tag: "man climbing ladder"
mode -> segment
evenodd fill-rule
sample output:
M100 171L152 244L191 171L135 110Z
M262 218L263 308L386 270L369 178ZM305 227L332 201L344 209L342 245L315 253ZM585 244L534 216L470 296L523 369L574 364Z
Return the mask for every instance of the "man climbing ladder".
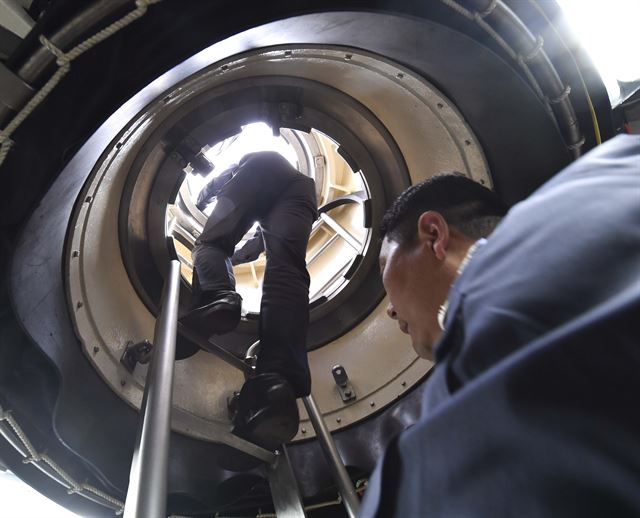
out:
M217 202L193 251L195 308L182 318L181 322L204 336L229 332L237 326L240 320L242 299L236 291L231 259L236 245L257 220L261 229L261 238L267 257L259 319L259 335L261 347L256 366L256 375L244 383L237 401L233 433L271 450L296 435L299 419L295 398L309 395L311 386L306 350L306 337L309 319L308 296L310 278L306 268L306 250L312 225L317 217L317 206L314 181L298 172L285 158L275 152L258 152L245 155L236 166L225 171L204 188L198 204L201 209L216 196ZM252 241L259 244L260 234Z

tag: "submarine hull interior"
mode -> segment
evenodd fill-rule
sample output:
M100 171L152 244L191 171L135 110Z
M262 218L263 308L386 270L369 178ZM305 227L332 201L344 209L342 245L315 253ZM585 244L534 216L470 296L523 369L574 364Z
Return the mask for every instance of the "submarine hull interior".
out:
M165 0L147 6L145 14L72 61L68 73L10 137L14 143L0 168L3 185L0 214L3 278L0 318L0 410L18 423L32 448L26 447L6 420L0 421L0 461L20 478L56 502L81 515L114 516L125 500L146 373L145 365L126 371L119 360L128 343L151 339L172 247L167 246L168 235L182 260L181 312L190 302L190 246L202 218L185 194L185 170L196 167L197 152L234 139L245 125L262 121L297 150L298 166L315 179L324 211L307 257L313 279L319 279L311 301L308 345L314 394L353 482L366 481L388 440L420 418L421 397L431 364L416 357L407 341L385 314L386 299L378 273L378 226L385 209L403 189L440 171L456 170L494 189L509 206L517 203L578 156L614 134L611 108L602 82L579 47L563 30L556 3L512 0L419 1L187 2ZM168 513L184 515L252 515L273 510L268 482L261 468L239 473L224 470L217 462L229 426L225 399L244 382L241 370L181 336L176 371L168 481ZM40 34L67 50L136 8L132 2L55 2L7 60L6 66L37 91L57 69L56 57L41 45ZM341 516L336 487L302 405L301 426L287 449L305 504L328 504L308 512L310 516ZM237 331L219 339L221 345L240 359L257 337L256 313L248 309ZM330 372L336 364L344 366L357 397L344 402ZM237 272L257 285L260 263ZM0 113L4 125L16 114L5 107Z

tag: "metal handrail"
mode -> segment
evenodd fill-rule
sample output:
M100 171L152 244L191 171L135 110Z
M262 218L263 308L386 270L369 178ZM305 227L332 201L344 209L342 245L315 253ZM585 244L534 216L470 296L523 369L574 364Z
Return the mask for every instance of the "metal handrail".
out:
M312 394L302 398L304 404L326 460L333 477L336 483L349 518L357 518L359 512L360 502L354 487L327 426ZM250 365L254 365L259 351L260 343L258 339L248 350L245 357L245 362Z
M178 312L180 281L180 262L172 259L164 289L161 311L156 323L153 354L146 380L141 410L141 418L133 458L127 495L124 510L124 518L160 518L166 516L167 490L167 477L175 352L178 323ZM350 518L356 518L359 510L359 501L352 482L340 457L332 437L313 398L310 394L303 401L341 495Z
M337 485L349 518L358 518L360 503L353 484L348 474L336 447L335 443L323 419L320 411L312 395L303 398L303 402L315 431L330 470Z
M164 289L161 312L157 320L154 335L154 350L147 376L141 410L141 418L134 452L124 513L124 518L157 518L166 517L167 481L174 368L180 283L180 262L172 259Z

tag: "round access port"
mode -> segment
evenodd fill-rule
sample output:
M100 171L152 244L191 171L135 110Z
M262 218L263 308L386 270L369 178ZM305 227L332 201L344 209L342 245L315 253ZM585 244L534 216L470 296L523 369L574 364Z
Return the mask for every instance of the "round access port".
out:
M68 242L68 288L76 329L92 363L113 390L133 406L140 406L147 367L139 365L131 375L123 374L119 361L127 344L153 338L153 314L157 311L164 272L170 258L167 233L173 237L184 277L181 296L183 312L190 306L190 249L207 216L194 207L198 179L187 173L198 165L196 155L201 152L216 166L210 174L239 158L244 141L255 149L270 143L316 181L320 218L315 224L307 255L311 278L311 314L308 343L314 391L332 430L351 425L390 403L424 377L431 364L418 360L410 347L398 348L395 344L404 339L394 322L386 317L377 258L380 244L376 228L388 204L407 186L442 170L457 170L491 187L485 156L474 133L450 101L430 83L404 67L380 56L350 48L299 45L249 52L203 68L148 105L106 151L106 158L93 170L82 197L93 201L78 206ZM190 435L216 440L228 423L226 400L231 391L239 389L244 377L237 368L193 346L176 365L174 428ZM251 264L236 267L242 293L246 296L243 320L235 332L215 338L215 343L240 358L257 338L257 314L262 258ZM345 408L330 371L337 363L346 368L359 397ZM301 407L303 418L299 440L314 435ZM380 97L361 84L373 84L386 94ZM181 350L189 349L188 339L180 337ZM110 275L96 276L95 271L108 271ZM416 123L405 124L410 115ZM101 352L92 352L97 343Z
M340 155L340 144L314 128L309 131L281 128L277 137L265 122L245 124L239 133L207 148L203 153L215 168L206 176L188 174L180 187L177 198L167 208L167 235L172 237L180 260L184 279L191 286L192 268L191 253L195 240L200 234L215 201L202 212L196 206L200 191L210 180L235 163L245 154L256 151L273 150L285 156L293 166L316 181L318 204L321 216L313 226L310 238L307 266L311 275L310 304L314 307L325 304L342 290L367 251L371 230L366 211L370 201L366 180L361 171L353 171L346 160ZM261 288L265 265L264 253L254 260L234 267L237 284L236 288L243 298L243 313L246 319L256 319L260 308ZM253 236L257 228L257 223L247 233L236 248L241 250ZM194 168L187 166L187 173L192 172Z

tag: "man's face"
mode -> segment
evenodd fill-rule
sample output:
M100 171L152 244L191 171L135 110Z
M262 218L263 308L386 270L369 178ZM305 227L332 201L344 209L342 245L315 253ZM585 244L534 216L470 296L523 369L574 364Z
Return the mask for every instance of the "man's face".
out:
M433 345L441 333L437 318L438 309L447 297L450 282L444 263L437 258L431 243L425 239L417 238L415 243L400 246L397 242L385 238L382 244L380 255L380 266L383 283L390 301L387 310L389 316L398 321L400 329L411 337L412 345L417 354L424 358L433 359Z

